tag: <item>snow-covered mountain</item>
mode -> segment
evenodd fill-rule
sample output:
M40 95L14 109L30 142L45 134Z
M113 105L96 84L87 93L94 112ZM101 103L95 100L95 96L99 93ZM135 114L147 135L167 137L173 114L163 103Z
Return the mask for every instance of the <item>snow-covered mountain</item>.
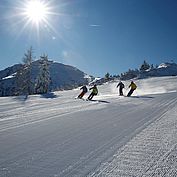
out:
M152 68L146 71L142 72L140 72L138 78L154 77L169 76L177 76L177 64L175 63L164 63L160 64L157 68Z
M98 86L99 94L93 98L93 101L85 101L81 99L74 99L80 92L80 88L66 91L58 91L44 95L30 95L27 100L22 96L4 97L0 97L0 176L3 177L122 177L120 176L131 177L149 176L158 177L177 177L177 121L176 117L177 111L177 76L170 77L155 77L146 79L134 80L138 87L131 97L122 97L118 96L117 81L113 82L109 82ZM127 87L130 83L130 80L124 82L125 86L124 93L126 95L128 91ZM85 100L90 93L89 91L84 97Z
M79 86L83 84L87 84L92 78L92 77L85 73L75 67L74 67L51 61L50 62L50 67L49 65L50 75L51 79L50 90L56 90L71 89ZM16 64L16 65L9 67L1 71L0 72L0 96L5 96L14 95L14 91L16 86L15 79L16 73L19 68L20 68L21 64ZM37 76L39 72L39 60L35 61L34 61L32 65L32 80L35 81Z

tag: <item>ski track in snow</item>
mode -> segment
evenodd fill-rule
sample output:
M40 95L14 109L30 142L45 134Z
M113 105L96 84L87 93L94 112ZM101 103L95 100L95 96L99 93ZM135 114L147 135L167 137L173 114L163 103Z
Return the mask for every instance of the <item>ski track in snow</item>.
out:
M154 122L140 133L138 134L130 141L124 146L117 151L114 155L108 162L104 163L93 173L88 176L91 177L117 177L115 176L127 177L173 177L177 176L177 132L177 122L176 118L177 112L177 98L174 98L171 102L163 112L157 119L155 122Z
M72 176L74 175L72 174L77 174L73 176L84 176L86 175L87 168L90 168L94 165L92 164L97 164L98 161L102 160L102 161L106 159L107 161L107 157L111 155L119 146L120 145L115 143L119 141L120 141L119 137L126 136L128 131L133 131L136 126L135 127L133 126L134 127L129 127L127 130L126 127L124 131L120 136L120 134L111 139L105 144L94 151L93 151L85 157L78 161L72 166L69 167L60 173L58 176ZM155 120L159 118L169 110L169 108L164 109L164 106L170 107L171 105L174 106L174 105L177 101L176 97L174 100L170 100L169 102L165 101L162 103L158 104L159 109L150 114L147 115L147 117L143 117L144 118L135 124L143 125L133 133L135 134L142 130L146 126L153 122ZM143 121L148 117L151 117L151 114L156 116L153 119L146 123L145 124L141 124L141 122L145 122ZM120 114L124 114L127 112L125 109L125 111ZM131 113L131 109L129 109L129 113ZM122 176L117 174L114 176ZM99 156L99 158L98 159L95 157ZM96 175L92 175L90 176L94 176ZM106 152L105 150L106 148ZM100 155L101 153L101 157ZM83 175L82 173L83 171Z
M77 95L80 91L76 90L60 92L56 92L56 98L45 98L38 96L30 96L26 101L19 97L14 97L0 98L0 140L2 144L0 148L0 177L87 177L153 177L166 177L177 176L177 122L176 118L177 112L177 93L174 91L177 89L176 78L155 78L141 81L137 81L139 90L133 97L117 97L117 88L111 93L109 91L116 87L117 83L107 84L99 87L100 95L94 97L95 101L86 101L74 99L73 95ZM156 84L157 88L152 88L149 90L146 88L146 93L153 92L157 95L141 95L143 85L147 87L149 82ZM165 89L165 83L159 85L163 80L169 82ZM175 80L173 85L168 84ZM169 93L165 93L167 89Z
M84 104L82 100L74 100L74 98L64 99L58 98L58 99L50 101L39 102L27 101L22 101L18 102L10 100L9 99L9 103L2 104L1 108L5 106L7 108L2 111L1 110L0 120L1 124L0 125L0 132L3 131L13 128L14 128L37 122L44 121L50 119L57 118L60 116L66 115L67 114L71 114L75 112L88 110L99 109L103 108L103 104L98 107L93 106L99 103L97 102L89 102L85 103ZM80 101L80 103L77 102Z

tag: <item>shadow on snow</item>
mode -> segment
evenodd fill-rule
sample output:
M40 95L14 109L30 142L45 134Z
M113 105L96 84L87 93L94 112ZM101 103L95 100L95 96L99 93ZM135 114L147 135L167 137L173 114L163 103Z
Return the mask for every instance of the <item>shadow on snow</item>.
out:
M146 98L151 99L155 97L150 96L131 96L128 98Z
M28 95L21 95L19 96L15 96L13 99L17 101L24 102L28 99Z
M110 103L110 102L103 100L88 100L90 101L103 103Z
M44 94L41 94L41 98L45 98L49 99L49 98L53 99L54 98L58 98L56 97L58 96L53 93L48 93Z

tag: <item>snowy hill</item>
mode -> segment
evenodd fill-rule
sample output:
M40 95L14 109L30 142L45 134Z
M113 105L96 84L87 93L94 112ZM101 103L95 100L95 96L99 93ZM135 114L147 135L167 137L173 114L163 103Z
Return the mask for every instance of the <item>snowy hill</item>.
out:
M154 77L169 76L177 76L177 64L175 63L163 63L161 64L156 68L151 69L143 72L139 74L139 78L150 77Z
M0 151L0 177L64 177L114 177L125 176L129 177L150 176L176 176L177 172L177 153L176 155L177 147L177 121L176 117L177 103L177 76L171 77L159 77L137 80L135 82L138 86L132 97L120 97L116 88L117 82L108 83L98 86L99 94L95 96L93 101L86 101L78 99L74 99L80 92L79 88L67 91L59 91L44 95L31 95L26 101L22 96L14 97L0 97L0 140L1 144ZM125 87L124 93L127 94L130 81L124 81ZM86 99L90 92L83 97Z
M52 62L51 60L49 70L50 70L51 82L50 89L53 90L71 89L83 84L87 84L88 82L92 77L88 75L76 68L68 65L60 64L62 63ZM20 68L21 64L18 64L11 67L9 67L1 71L0 72L0 96L5 96L14 95L14 91L16 86L16 83L15 78L17 70ZM32 80L35 81L37 76L39 72L39 60L34 62L33 61L32 70Z
M149 69L142 69L141 67L138 69L133 70L129 69L127 72L121 73L120 78L122 80L127 80L135 78L141 79L145 78L154 77L171 76L177 76L177 64L175 63L164 63L160 64L161 65L154 67L152 64L151 66L148 64Z

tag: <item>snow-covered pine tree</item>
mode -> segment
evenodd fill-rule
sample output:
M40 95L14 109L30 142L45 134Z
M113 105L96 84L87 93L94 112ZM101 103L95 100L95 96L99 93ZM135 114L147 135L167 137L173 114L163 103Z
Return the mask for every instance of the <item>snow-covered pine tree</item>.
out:
M30 48L25 55L25 57L23 59L24 65L24 69L25 79L26 87L24 87L27 94L29 95L34 93L34 83L32 81L32 77L31 75L32 73L31 74L32 70L33 54L33 50L31 46Z
M39 68L40 66L40 71L36 81L35 88L36 93L41 94L47 93L49 91L50 79L49 65L48 56L46 55L44 55L40 57L40 61L39 64L40 62Z
M154 69L154 65L152 64L151 63L150 69L153 70Z
M17 91L18 89L18 94L22 95L22 94L26 95L26 97L29 95L34 93L34 85L32 81L31 74L33 58L32 53L33 55L33 50L31 46L30 49L24 54L22 67L17 71L16 76L16 83L18 88Z
M104 77L106 81L109 81L110 77L110 73L108 71L105 75L105 77Z
M140 72L141 70L142 72L147 70L150 69L150 65L144 60L144 61L140 68Z

